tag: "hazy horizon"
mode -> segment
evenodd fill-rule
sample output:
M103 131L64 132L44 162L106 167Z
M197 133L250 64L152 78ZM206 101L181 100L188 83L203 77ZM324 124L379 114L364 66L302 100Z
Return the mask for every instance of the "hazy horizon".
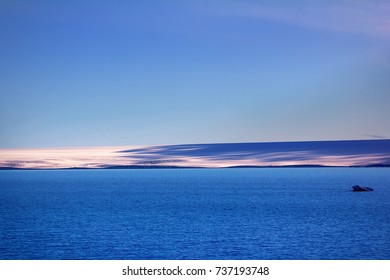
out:
M130 146L59 148L13 149L0 149L0 168L23 168L44 169L67 168L104 168L116 166L127 166L162 167L166 166L187 167L206 167L210 168L240 166L256 166L261 167L305 165L338 166L342 167L351 166L390 165L390 138L381 140L323 141L288 142L266 142L190 144L143 146Z

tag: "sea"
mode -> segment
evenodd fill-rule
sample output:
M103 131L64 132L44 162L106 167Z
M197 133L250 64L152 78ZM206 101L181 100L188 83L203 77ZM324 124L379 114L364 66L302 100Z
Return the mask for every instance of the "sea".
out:
M88 260L92 259L107 260L225 260L321 260L390 259L390 168L246 168L194 169L59 170L0 170L0 260ZM374 188L373 192L352 192L352 186L357 184Z

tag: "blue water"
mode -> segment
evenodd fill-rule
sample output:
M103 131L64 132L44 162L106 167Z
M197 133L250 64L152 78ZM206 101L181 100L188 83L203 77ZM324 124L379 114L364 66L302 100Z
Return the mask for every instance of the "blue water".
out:
M180 169L158 170L77 170L49 171L0 171L0 259L390 259L390 168L270 168L266 169ZM374 187L374 192L355 193L349 190L354 183Z

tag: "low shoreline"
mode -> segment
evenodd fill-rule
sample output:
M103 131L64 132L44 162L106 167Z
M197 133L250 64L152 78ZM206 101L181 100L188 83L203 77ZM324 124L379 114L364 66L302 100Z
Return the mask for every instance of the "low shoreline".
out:
M215 167L210 167L188 166L153 166L131 165L124 166L117 166L95 167L82 167L60 168L26 168L4 167L0 167L0 171L9 170L71 170L108 170L131 169L258 169L281 168L389 168L390 165L381 165L343 166L316 165L294 165L272 166L237 166Z

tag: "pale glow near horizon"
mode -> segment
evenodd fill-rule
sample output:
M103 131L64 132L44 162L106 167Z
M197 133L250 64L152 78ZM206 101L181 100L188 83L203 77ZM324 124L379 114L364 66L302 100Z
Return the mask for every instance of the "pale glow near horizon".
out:
M49 148L45 149L41 148L31 149L0 149L0 164L4 166L24 168L64 168L81 167L92 168L99 167L104 164L109 165L120 165L129 164L129 160L118 156L115 152L125 149L129 149L138 148L139 146L120 146L116 147L93 147L71 148Z

